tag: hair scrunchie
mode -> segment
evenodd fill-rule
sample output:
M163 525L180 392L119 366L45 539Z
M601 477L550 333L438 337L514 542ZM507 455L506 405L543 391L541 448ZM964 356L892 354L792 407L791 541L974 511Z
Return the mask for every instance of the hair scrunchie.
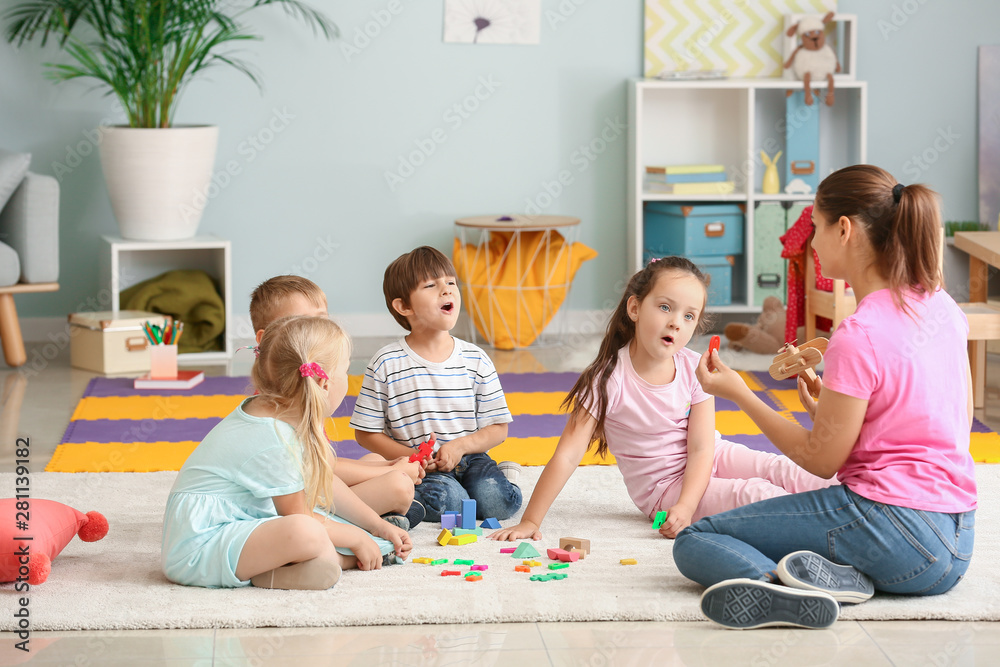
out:
M893 187L892 192L893 198L895 203L899 203L901 199L902 193L905 187L907 187L902 184L898 183Z
M314 362L302 364L299 368L301 377L315 377L323 379L328 379L327 375L320 365Z

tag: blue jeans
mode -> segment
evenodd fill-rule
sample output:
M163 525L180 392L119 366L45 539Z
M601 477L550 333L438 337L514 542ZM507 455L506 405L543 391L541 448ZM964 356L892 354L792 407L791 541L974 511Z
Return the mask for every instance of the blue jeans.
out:
M507 519L519 510L522 502L522 493L519 487L510 483L499 469L495 461L483 452L463 456L459 463L451 472L430 472L415 488L415 499L422 503L426 511L425 521L439 522L443 511L462 511L462 500L473 499L477 500L477 518L481 520L490 517L500 520Z
M799 550L809 550L840 564L850 565L872 578L876 590L897 594L930 595L945 593L959 581L967 570L973 550L975 511L953 514L917 510L870 501L841 485L824 489L769 499L702 519L684 530L675 540L673 555L676 564L683 575L707 587L724 580L735 578L768 579L783 556Z

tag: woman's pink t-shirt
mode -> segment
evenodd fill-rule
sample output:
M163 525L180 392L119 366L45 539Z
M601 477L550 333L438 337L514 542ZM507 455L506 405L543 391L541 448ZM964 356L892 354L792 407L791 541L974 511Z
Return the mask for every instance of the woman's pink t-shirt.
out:
M684 472L686 465L688 424L691 406L711 398L702 388L694 374L701 355L684 347L674 355L676 373L673 381L664 385L650 384L638 375L632 364L626 345L619 352L618 361L606 385L608 403L605 424L605 435L610 451L615 457L629 494L636 506L647 515L652 515L667 486ZM590 409L596 420L595 409Z
M894 304L891 292L887 288L866 295L852 315L844 320L832 335L825 358L824 388L869 402L858 440L837 476L850 489L869 500L916 509L952 513L976 509L977 499L974 465L970 452L970 425L968 415L967 344L968 320L952 298L942 289L931 295L910 294L906 300L914 311L913 318Z

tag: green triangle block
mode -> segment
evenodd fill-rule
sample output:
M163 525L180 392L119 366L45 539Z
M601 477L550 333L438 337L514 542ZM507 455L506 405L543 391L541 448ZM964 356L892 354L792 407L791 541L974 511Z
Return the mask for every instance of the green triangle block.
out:
M517 548L511 557L521 559L539 557L539 553L530 543L522 542Z

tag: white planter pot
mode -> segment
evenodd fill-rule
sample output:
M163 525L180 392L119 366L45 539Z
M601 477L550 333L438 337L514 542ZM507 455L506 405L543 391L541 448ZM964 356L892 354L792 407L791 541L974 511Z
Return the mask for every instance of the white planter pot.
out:
M218 138L218 126L193 126L189 127L155 128L103 127L100 148L102 167L112 207L123 237L127 239L161 241L185 239L195 236L208 197Z

